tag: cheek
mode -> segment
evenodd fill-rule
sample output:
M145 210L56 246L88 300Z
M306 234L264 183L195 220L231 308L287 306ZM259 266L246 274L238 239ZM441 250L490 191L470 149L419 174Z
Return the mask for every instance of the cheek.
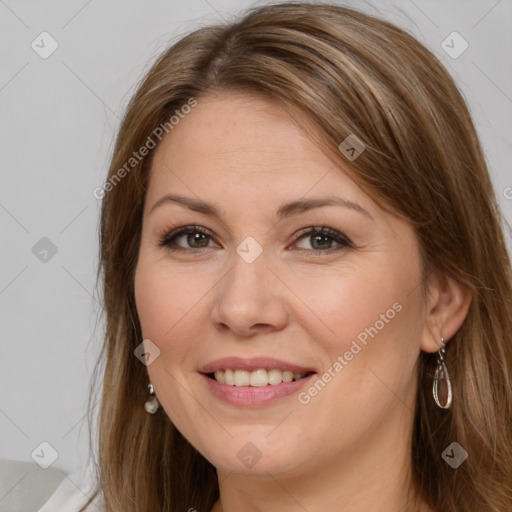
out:
M156 261L149 255L141 255L135 274L134 286L136 306L144 339L149 339L160 349L160 355L147 369L150 380L155 387L161 405L175 425L182 433L190 430L187 411L193 409L194 405L190 398L191 394L182 392L187 385L183 375L190 369L190 355L195 349L193 340L197 337L197 327L200 323L193 317L200 312L200 299L206 292L208 288L202 279L192 274L172 269L162 261Z
M374 338L389 338L380 334L396 334L403 322L404 317L412 313L410 305L413 295L409 295L412 288L411 283L418 279L416 267L406 268L402 267L400 271L393 267L392 261L388 261L377 266L368 264L357 268L345 267L305 278L295 282L292 286L304 305L304 312L301 316L309 331L316 331L317 335L312 337L315 342L320 344L333 358L349 349L353 340L358 339L363 342ZM381 345L386 342L382 339Z
M399 271L391 266L371 270L331 273L329 278L315 279L316 287L312 282L299 288L296 293L315 311L303 316L303 325L310 333L312 344L323 349L323 373L319 377L327 384L309 387L301 397L304 417L315 416L315 425L320 425L318 434L335 439L339 436L339 426L343 425L346 439L354 441L370 429L396 406L407 410L396 396L407 402L413 397L415 376L415 363L418 357L421 328L422 303L421 289L416 283L420 275L419 269L412 265Z
M392 255L384 259L381 254L378 263L372 262L356 268L343 268L325 275L316 275L314 279L303 280L295 291L314 314L306 310L302 316L303 328L309 332L312 348L321 348L323 353L323 373L328 372L325 389L318 393L313 389L311 395L317 403L318 410L328 410L344 422L349 422L342 411L353 411L352 418L382 413L395 399L391 389L400 396L405 396L412 388L415 378L415 365L419 352L419 345L422 325L423 303L421 292L421 270L416 260L405 262Z
M200 305L200 299L208 292L208 286L199 276L195 277L193 273L178 271L174 268L168 268L164 261L152 262L142 258L139 262L135 276L135 299L143 336L150 339L162 348L172 340L174 344L187 335L182 330L190 325L190 320ZM180 331L180 336L176 338L176 331ZM186 318L186 322L182 321Z
M138 264L135 276L134 288L136 305L143 336L152 340L152 341L159 340L170 323L169 313L173 311L166 292L166 288L161 279L161 274L155 266L147 265L142 259Z

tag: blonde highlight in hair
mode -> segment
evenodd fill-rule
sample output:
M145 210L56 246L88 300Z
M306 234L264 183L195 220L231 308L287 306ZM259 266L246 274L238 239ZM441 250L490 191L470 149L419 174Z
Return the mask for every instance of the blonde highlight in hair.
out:
M367 148L347 169L353 179L384 206L413 224L422 253L425 291L432 271L441 271L454 278L472 293L472 303L462 327L449 342L445 358L452 378L454 402L450 411L437 409L430 396L435 356L422 352L418 362L418 387L411 455L413 474L411 491L438 512L505 512L512 507L512 388L510 379L512 362L512 274L498 208L480 144L467 107L451 76L432 53L405 31L385 21L345 7L319 3L282 3L255 8L233 22L200 28L178 41L162 54L148 72L128 106L114 148L109 177L114 176L152 132L192 98L196 100L228 90L258 95L284 106L323 150L346 168L347 163L337 147L348 135L355 134ZM106 318L105 343L100 358L105 363L99 429L99 482L107 512L176 512L190 509L210 510L219 496L216 469L184 439L161 408L153 417L144 412L148 372L132 352L143 341L134 298L134 278L140 241L144 201L153 150L103 197L100 230L100 269ZM454 471L440 455L455 440L470 454L467 460Z

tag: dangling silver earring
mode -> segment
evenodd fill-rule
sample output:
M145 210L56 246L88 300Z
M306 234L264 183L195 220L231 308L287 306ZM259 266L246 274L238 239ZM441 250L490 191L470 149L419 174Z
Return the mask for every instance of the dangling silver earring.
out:
M447 367L444 360L444 356L446 349L446 345L443 337L441 339L443 346L439 349L437 359L437 366L434 377L433 386L433 396L436 404L443 409L448 409L452 402L452 390L451 383ZM443 402L439 401L441 396Z
M150 414L154 414L158 409L160 404L159 403L157 398L156 398L154 389L152 384L148 384L148 391L150 395L150 397L145 403L145 410Z

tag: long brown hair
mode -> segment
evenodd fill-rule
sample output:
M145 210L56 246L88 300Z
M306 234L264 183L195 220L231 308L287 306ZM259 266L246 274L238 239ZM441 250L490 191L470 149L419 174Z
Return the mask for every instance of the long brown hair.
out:
M432 403L431 389L435 355L422 352L418 361L418 388L411 456L414 493L438 512L504 512L512 507L512 274L499 213L482 150L467 107L453 79L436 57L408 33L385 21L349 8L327 4L283 3L254 8L235 21L200 28L179 40L161 55L148 72L128 105L115 145L101 211L99 272L106 315L105 340L98 367L104 372L100 414L98 479L107 512L210 510L219 495L216 469L184 439L161 408L153 417L144 412L148 374L134 353L142 338L134 297L134 277L140 240L143 207L153 152L126 167L134 152L146 144L149 136L170 119L175 111L212 93L232 90L259 95L281 104L301 123L306 119L314 128L307 135L346 169L347 163L337 146L352 133L366 145L365 151L350 164L350 176L380 203L409 221L415 229L424 262L425 287L434 268L456 279L473 294L469 312L460 330L448 345L446 359L453 385L454 402L450 410L441 410ZM469 458L454 471L440 455L454 440L468 452Z

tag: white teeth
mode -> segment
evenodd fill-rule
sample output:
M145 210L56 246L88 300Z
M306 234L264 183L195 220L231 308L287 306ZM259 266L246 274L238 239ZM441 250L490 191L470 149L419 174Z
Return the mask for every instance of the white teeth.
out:
M268 371L268 383L272 385L276 385L281 383L282 381L282 374L281 370L276 369L272 369Z
M290 371L283 371L279 369L271 369L267 370L262 368L251 372L244 370L236 370L228 369L224 371L220 370L214 372L214 376L215 380L222 384L233 386L243 386L262 387L268 385L277 385L282 383L286 383L298 380L304 377L305 373L294 373Z
M234 385L237 386L248 386L250 383L250 374L248 371L244 370L236 370L234 373Z
M230 385L235 385L234 377L234 373L233 370L227 370L224 372L224 376L225 384ZM221 373L223 372L218 372Z
M292 381L294 376L293 372L289 371L284 371L283 373L282 371L282 376L283 382L287 383Z
M250 373L250 385L254 387L259 387L266 386L268 383L268 375L266 370L264 369L260 369Z

